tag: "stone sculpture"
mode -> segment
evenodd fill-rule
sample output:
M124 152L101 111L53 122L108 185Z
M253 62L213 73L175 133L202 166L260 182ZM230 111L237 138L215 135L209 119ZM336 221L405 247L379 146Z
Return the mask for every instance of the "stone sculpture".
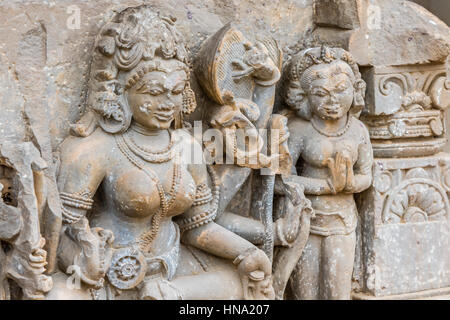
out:
M361 78L358 67L349 53L342 49L323 46L304 50L292 59L288 68L286 88L286 102L295 113L289 120L289 149L297 168L293 168L293 172L297 171L297 176L284 176L283 179L302 186L314 210L310 225L310 235L300 260L290 279L292 295L298 299L350 299L351 281L356 242L357 208L352 194L364 191L371 185L373 155L369 136L366 127L357 118L364 104L365 83Z
M447 132L445 113L450 101L450 40L447 26L422 8L405 0L320 0L259 5L246 3L205 6L205 1L195 1L182 10L160 0L134 7L134 1L96 3L72 0L82 13L82 25L56 36L51 24L65 20L51 16L52 22L29 15L23 26L0 28L0 37L12 30L6 46L0 40L0 194L0 299L387 299L432 297L449 293L450 154L443 153ZM41 10L50 4L33 4L33 10ZM7 16L16 6L4 5ZM92 54L84 47L94 45Z
M205 141L205 149L209 151L224 190L220 197L218 215L215 221L257 245L261 245L268 256L272 257L275 244L282 245L285 233L297 234L298 226L297 219L299 212L292 209L285 217L293 222L283 224L284 218L274 221L272 212L273 192L275 174L289 173L291 162L287 141L289 134L287 127L287 118L278 114L272 114L275 86L281 76L282 54L275 39L267 38L260 40L253 44L238 30L232 24L228 24L204 42L196 58L195 69L198 79L211 101L206 118L212 128L217 129L225 141L223 150L216 150L221 147L216 142ZM239 196L239 190L243 191L251 200L254 217L246 217L246 210L229 208L233 197ZM250 189L241 190L247 179L253 183ZM267 129L268 135L262 137L260 129ZM260 174L259 169L266 170L265 175Z
M0 200L0 240L6 244L6 250L0 247L0 299L11 298L11 293L7 279L12 279L22 291L22 299L43 299L52 286L52 278L44 274L46 265L47 252L43 248L45 240L40 233L40 218L42 214L46 188L42 171L48 166L30 141L20 144L0 144L0 166L6 171L15 173L8 179L4 179L0 185L3 196ZM11 192L13 183L18 185L18 194L13 196ZM6 174L4 178L10 176Z
M58 258L61 271L74 274L81 279L84 296L88 290L93 298L120 299L209 299L213 298L258 299L272 297L270 261L262 251L246 240L215 223L220 187L212 169L208 175L206 164L189 164L181 159L182 154L190 152L197 142L183 127L182 115L193 111L195 107L195 96L189 85L189 69L187 52L181 35L174 26L174 20L159 15L146 6L125 9L102 29L97 39L91 76L89 104L93 111L74 127L74 131L83 137L70 137L61 145L61 166L58 179L64 223L60 241ZM62 299L82 295L77 290L70 292L64 288L65 276L58 275L53 291L48 295L48 299Z

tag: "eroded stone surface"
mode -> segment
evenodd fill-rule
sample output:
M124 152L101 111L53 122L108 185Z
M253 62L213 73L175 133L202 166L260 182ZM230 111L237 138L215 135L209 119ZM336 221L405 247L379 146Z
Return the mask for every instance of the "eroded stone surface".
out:
M446 293L450 285L448 257L449 225L450 155L440 152L446 141L445 111L450 103L449 27L424 9L408 1L368 0L287 0L279 2L191 0L180 5L179 1L151 1L151 8L129 9L143 1L7 1L0 5L0 158L1 209L0 214L0 299L150 299L228 299L281 298L349 298L352 268L354 298L417 298ZM176 165L174 152L180 145L186 151L193 144L210 159L220 153L231 158L233 164ZM334 111L353 105L335 120L318 117L320 100L332 99ZM208 127L228 136L218 149L209 141L198 143ZM342 217L346 228L342 234L329 234L330 207L333 215ZM339 77L349 78L354 92L341 95ZM361 219L355 231L354 226L354 194ZM300 51L315 63L296 65ZM323 92L304 84L322 80ZM319 279L314 276L319 270L319 255L326 264ZM238 129L251 138L234 142ZM130 39L137 35L149 35L138 45ZM371 182L371 147L376 158ZM200 130L190 128L197 119L203 123ZM283 111L286 102L298 115ZM256 141L253 151L247 148L251 140ZM127 23L116 18L134 16ZM341 129L338 119L349 119ZM293 285L284 292L289 277ZM170 134L166 129L172 122L174 129ZM174 224L171 216L182 215ZM322 44L349 50L330 49ZM17 284L11 289L7 279Z

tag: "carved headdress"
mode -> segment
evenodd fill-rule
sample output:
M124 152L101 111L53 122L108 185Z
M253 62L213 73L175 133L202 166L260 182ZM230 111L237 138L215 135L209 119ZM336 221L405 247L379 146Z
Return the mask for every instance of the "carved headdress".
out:
M124 94L126 90L130 88L142 77L147 73L153 71L165 71L155 57L163 59L175 59L179 61L179 68L186 71L189 78L189 69L188 52L183 41L183 37L174 26L175 18L171 17L162 17L148 6L144 5L136 7L128 8L119 13L102 28L95 42L90 78L87 106L96 113L89 112L72 128L76 135L86 136L93 132L97 123L107 132L114 133L126 131L130 124L132 115ZM177 110L176 126L181 126L181 113L189 114L196 108L195 95L188 82L183 93L183 105L182 110Z
M358 66L351 54L342 48L332 48L325 46L306 49L300 52L292 58L286 68L285 89L287 89L289 83L296 82L303 98L301 99L300 106L296 105L292 105L292 102L286 97L286 103L291 107L298 110L298 115L308 120L311 118L311 112L307 97L307 92L311 83L314 79L314 74L308 72L309 68L315 65L325 64L329 64L340 61L344 63L348 66L347 70L343 70L350 78L353 84L354 90L354 100L350 112L353 116L358 117L363 109L366 85L360 74Z

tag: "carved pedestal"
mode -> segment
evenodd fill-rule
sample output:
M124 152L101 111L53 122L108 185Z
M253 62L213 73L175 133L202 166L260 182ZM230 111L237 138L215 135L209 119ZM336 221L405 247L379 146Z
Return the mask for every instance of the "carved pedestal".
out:
M450 154L440 153L446 141L444 135L446 130L443 110L448 107L449 100L446 82L446 69L444 64L366 68L363 73L368 85L367 103L362 118L369 130L375 158L373 186L360 197L360 211L361 215L359 293L354 293L354 298L365 299L411 299L450 294L450 236L449 219L450 211L448 195L450 191Z
M448 195L450 191L450 154L441 153L431 156L418 158L390 159L375 159L373 186L361 195L361 270L362 293L355 293L353 297L359 299L422 298L438 295L450 294L450 243L449 204Z

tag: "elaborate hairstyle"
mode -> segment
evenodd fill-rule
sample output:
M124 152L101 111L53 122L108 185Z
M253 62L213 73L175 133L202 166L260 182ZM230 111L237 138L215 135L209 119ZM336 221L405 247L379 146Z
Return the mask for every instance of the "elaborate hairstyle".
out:
M189 84L189 69L188 52L183 41L183 37L174 26L175 18L161 16L146 5L128 8L119 13L108 23L101 30L96 39L91 70L87 105L95 114L89 112L72 128L76 135L86 136L93 132L98 123L104 131L111 133L123 132L128 129L132 116L127 100L124 93L149 71L167 71L153 58L158 57L164 59L175 59L179 61L180 69L185 70L188 76L188 80L183 95L183 103L182 110L177 110L175 126L180 127L182 122L181 113L189 114L196 108L195 95Z
M325 46L306 49L300 52L292 58L286 68L286 74L284 87L285 91L285 101L288 106L298 110L298 115L307 120L311 120L311 111L307 97L307 92L314 76L308 73L308 69L315 65L326 64L330 64L334 62L341 61L345 63L349 66L349 71L353 74L348 74L353 83L354 91L354 98L353 103L349 112L352 116L358 117L363 109L366 85L360 74L358 66L351 54L342 48L330 48ZM292 82L296 82L301 95L303 96L300 102L300 106L294 105L287 96L289 86Z

